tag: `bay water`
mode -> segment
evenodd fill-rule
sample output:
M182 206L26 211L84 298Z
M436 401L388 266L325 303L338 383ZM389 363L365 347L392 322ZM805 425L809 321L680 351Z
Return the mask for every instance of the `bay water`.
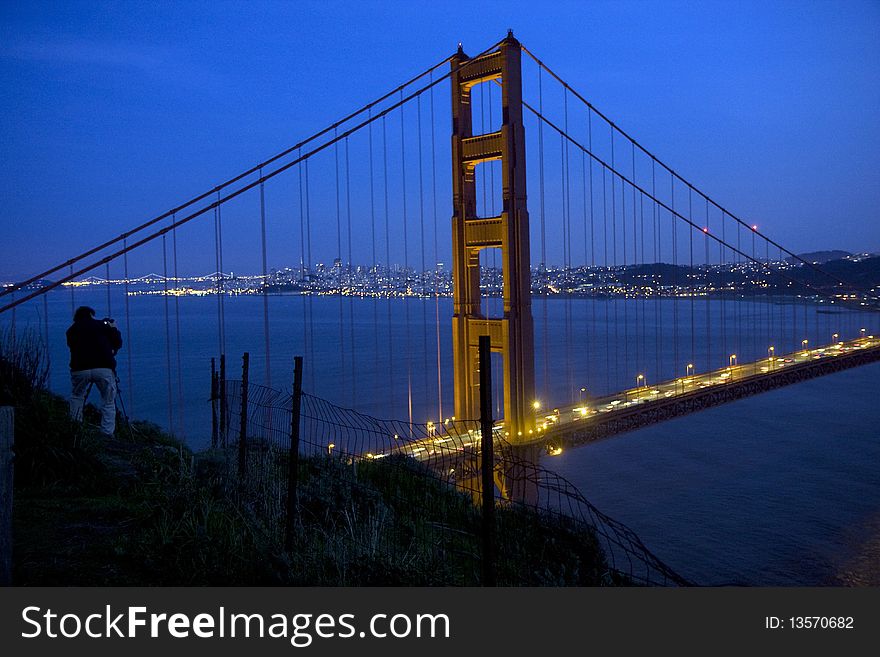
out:
M796 585L880 585L880 363L834 374L694 414L543 459L543 464L570 480L602 511L631 527L658 556L683 575L701 584ZM31 329L48 341L51 389L69 394L68 355L64 337L74 306L85 304L116 319L126 343L118 356L121 399L129 416L169 426L193 448L207 447L210 439L210 361L225 351L228 379L240 378L241 354L249 351L252 382L290 389L293 355L305 356L305 390L334 402L372 415L424 422L452 416L451 299L382 299L324 296L276 295L268 297L268 362L264 326L264 299L255 295L225 296L221 324L217 296L130 296L126 305L121 286L52 292L15 310L15 332ZM861 327L876 331L877 318L791 301L537 299L533 300L537 395L547 408L634 386L639 373L650 383L683 375L688 363L698 372L724 366L733 355L739 363L766 357L770 345L778 355L797 348L805 338L811 346L858 336ZM488 299L488 312L499 312L500 300ZM0 320L8 331L14 319L8 311ZM500 362L493 362L493 380L500 381ZM500 386L496 386L497 412L501 405Z

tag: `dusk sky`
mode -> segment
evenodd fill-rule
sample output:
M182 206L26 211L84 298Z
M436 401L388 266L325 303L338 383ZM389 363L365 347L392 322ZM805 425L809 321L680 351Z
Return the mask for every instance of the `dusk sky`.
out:
M880 252L880 2L552 2L321 2L4 2L0 8L0 111L3 120L0 225L0 281L33 274L152 217L300 140L452 53L460 41L472 55L504 37L507 29L624 129L719 202L796 252L830 248ZM300 246L274 235L294 235L295 212L287 212L296 173L275 191L267 188L270 222L270 266L296 265ZM314 225L316 260L333 258L335 222ZM252 230L232 224L226 230L230 262L239 248L255 254ZM438 203L445 252L451 200L444 197ZM448 117L448 84L436 90L436 104ZM449 127L438 124L438 143L448 150ZM445 181L450 163L437 156ZM242 255L242 266L253 267L256 259Z

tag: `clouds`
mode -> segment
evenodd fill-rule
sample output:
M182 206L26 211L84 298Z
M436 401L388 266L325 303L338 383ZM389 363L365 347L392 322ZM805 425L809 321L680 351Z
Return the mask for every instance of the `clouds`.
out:
M194 88L220 88L228 82L225 75L216 68L196 59L191 51L172 45L120 39L101 39L64 35L32 36L10 38L0 49L0 60L5 68L15 63L33 65L42 67L75 68L96 74L120 74L140 77L149 82Z

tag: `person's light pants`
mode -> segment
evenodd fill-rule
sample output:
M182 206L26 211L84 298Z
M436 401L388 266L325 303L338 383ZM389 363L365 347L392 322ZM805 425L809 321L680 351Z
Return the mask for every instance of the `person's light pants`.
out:
M83 409L89 385L94 384L99 390L101 397L101 413L102 417L101 428L102 433L109 435L114 433L116 416L115 401L117 389L115 374L110 368L96 368L87 370L71 371L72 393L69 404L71 417L77 421L81 421Z

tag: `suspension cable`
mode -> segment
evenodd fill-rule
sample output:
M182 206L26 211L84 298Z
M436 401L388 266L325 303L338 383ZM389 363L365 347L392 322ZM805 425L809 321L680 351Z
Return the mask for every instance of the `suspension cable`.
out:
M372 122L386 115L450 77L453 73L465 68L498 46L498 43L473 58L463 62L442 76L404 97L401 89L401 100L383 109L382 111L310 150L304 155L282 165L270 172L221 197L219 190L216 201L153 233L133 243L124 249L118 250L98 260L75 271L71 264L71 273L23 297L0 308L0 314L33 298L49 291L120 256L126 249L130 251L144 245L169 232L176 226L180 226L226 202L256 187L260 184L282 173L335 144L340 140L356 132Z
M701 229L698 225L669 206L661 200L651 195L644 189L628 179L626 175L616 170L614 166L609 164L590 151L571 136L564 133L561 128L545 117L541 115L530 105L524 101L523 106L536 115L551 128L561 134L575 146L583 150L600 165L612 173L612 182L615 177L620 178L622 184L634 185L639 192L648 196L651 200L670 212L674 217L686 223L693 229ZM742 250L741 246L734 247L730 244L726 245L745 259L770 271L774 271L768 263L764 263L759 259L751 257ZM837 302L838 300L832 295L815 287L808 283L802 283L785 273L777 272L783 276L813 291L818 295L828 297ZM876 312L876 309L855 305L854 309L866 312ZM710 234L711 238L716 241L721 241L717 236ZM838 301L843 305L852 302L844 301ZM674 172L671 172L671 180L675 180ZM692 190L698 192L695 188L687 187ZM753 230L751 226L747 226L748 230ZM773 244L772 240L762 236Z
M144 223L64 262L25 281L0 291L0 297L12 291L24 288L40 279L50 275L66 266L70 266L83 259L130 237L139 232L203 200L250 175L255 173L343 125L391 97L398 92L414 83L449 62L454 56L450 55L434 65L372 101L305 139L207 191ZM499 41L488 50L498 47Z
M598 115L625 138L634 144L639 149L683 183L738 223L747 228L751 229L751 225L741 219L722 206L672 169L634 138L624 131L581 95L525 46L520 44L523 51L542 69L546 71L579 100ZM764 238L794 259L818 272L836 280L840 285L845 285L864 293L866 291L855 287L850 283L823 269L792 252L767 236L760 233Z

